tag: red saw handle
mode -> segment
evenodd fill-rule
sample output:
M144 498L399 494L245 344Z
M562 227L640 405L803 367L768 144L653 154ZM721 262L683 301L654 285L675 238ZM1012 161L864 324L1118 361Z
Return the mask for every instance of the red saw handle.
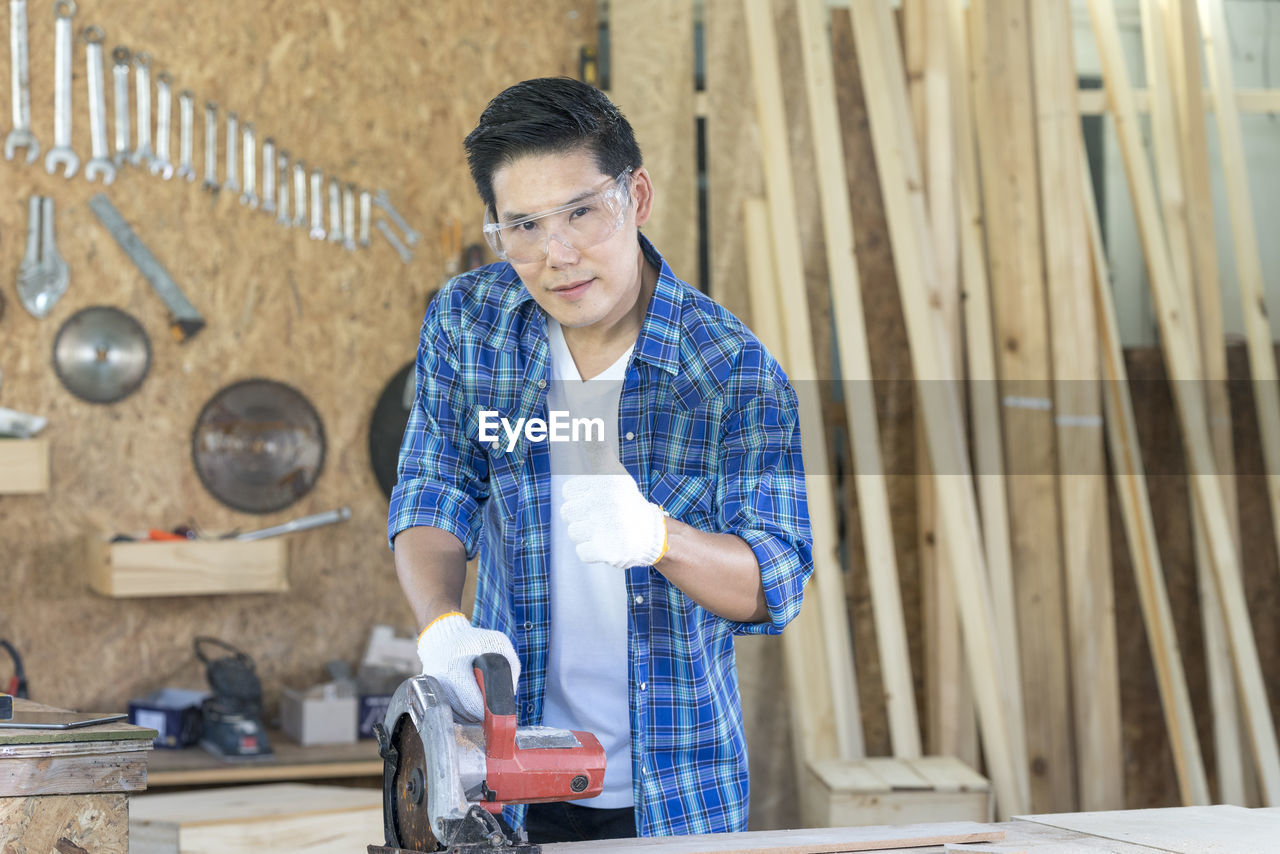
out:
M603 788L605 753L598 739L589 732L572 731L580 744L575 747L518 748L516 742L516 705L509 661L501 654L487 653L474 659L473 667L485 704L483 728L485 737L487 808L496 813L504 803L534 803L584 799L599 795Z

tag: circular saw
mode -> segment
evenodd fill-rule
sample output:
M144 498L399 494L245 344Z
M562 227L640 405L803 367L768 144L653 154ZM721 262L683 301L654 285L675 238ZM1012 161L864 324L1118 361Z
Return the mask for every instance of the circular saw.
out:
M234 383L215 394L202 409L192 433L192 459L202 483L216 498L234 509L251 513L269 513L288 507L312 489L320 474L325 456L325 438L322 423L316 410L300 392L284 383L263 379L251 379Z
M585 799L598 795L603 788L606 755L598 739L591 733L544 727L517 727L515 699L509 663L504 656L492 653L477 657L472 665L485 703L483 723L458 722L436 679L425 675L406 679L394 693L383 722L374 726L384 764L383 801L385 845L369 845L368 854L425 854L444 850L453 854L537 854L541 846L529 844L523 830L513 830L500 815L504 805Z
M122 400L138 388L149 371L151 356L150 341L139 322L125 312L111 306L93 306L80 310L67 319L58 330L53 347L53 363L57 376L70 392L85 401L105 404Z

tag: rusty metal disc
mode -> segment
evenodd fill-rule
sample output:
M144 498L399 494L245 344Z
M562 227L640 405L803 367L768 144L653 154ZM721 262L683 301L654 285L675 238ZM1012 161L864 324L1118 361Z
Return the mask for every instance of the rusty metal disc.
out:
M192 432L192 460L203 484L213 496L234 509L251 513L271 513L288 507L312 489L322 470L326 450L323 426L317 411L299 391L285 384L267 379L248 379L225 387L205 404Z
M139 387L149 371L151 356L149 339L139 322L124 311L110 306L91 306L78 311L66 320L58 330L53 347L53 367L62 384L76 396L88 402L105 404L122 400Z
M442 847L432 829L428 807L427 768L424 747L409 715L401 715L392 734L392 742L398 753L398 763L392 783L393 789L390 803L392 811L391 826L396 839L387 840L408 851L421 852L435 852Z

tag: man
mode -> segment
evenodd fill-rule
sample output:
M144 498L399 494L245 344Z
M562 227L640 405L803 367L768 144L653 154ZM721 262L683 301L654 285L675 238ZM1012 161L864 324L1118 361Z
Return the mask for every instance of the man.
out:
M527 80L497 95L465 142L470 168L486 212L485 236L501 262L462 275L446 285L428 310L420 338L416 399L405 435L388 521L397 572L420 625L419 651L425 672L439 679L456 713L477 720L483 712L469 662L483 651L506 655L516 680L519 722L592 731L607 749L605 791L594 800L529 806L526 827L533 842L746 830L748 795L747 761L733 649L733 634L779 632L797 614L812 565L795 394L775 360L735 317L677 278L639 230L651 214L654 189L629 123L605 95L587 84L562 78ZM459 612L466 559L480 555L473 623ZM523 807L506 813L515 827L525 819Z

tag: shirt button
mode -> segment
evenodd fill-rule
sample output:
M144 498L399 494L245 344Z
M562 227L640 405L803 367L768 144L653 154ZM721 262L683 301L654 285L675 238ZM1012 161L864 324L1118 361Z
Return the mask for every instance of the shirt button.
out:
M540 379L537 384L539 389L545 389L547 384L544 379Z
M642 605L644 601L644 597L641 595L637 595L634 599L635 604Z
M533 629L533 624L531 621L527 621L524 625L524 630L529 631Z
M640 689L642 692L647 690L647 682L642 682L640 685Z
M630 441L634 440L635 436L634 432L628 431L625 435L626 440Z
M534 706L532 703L528 703L526 707L526 711L530 714L532 714L534 710Z

